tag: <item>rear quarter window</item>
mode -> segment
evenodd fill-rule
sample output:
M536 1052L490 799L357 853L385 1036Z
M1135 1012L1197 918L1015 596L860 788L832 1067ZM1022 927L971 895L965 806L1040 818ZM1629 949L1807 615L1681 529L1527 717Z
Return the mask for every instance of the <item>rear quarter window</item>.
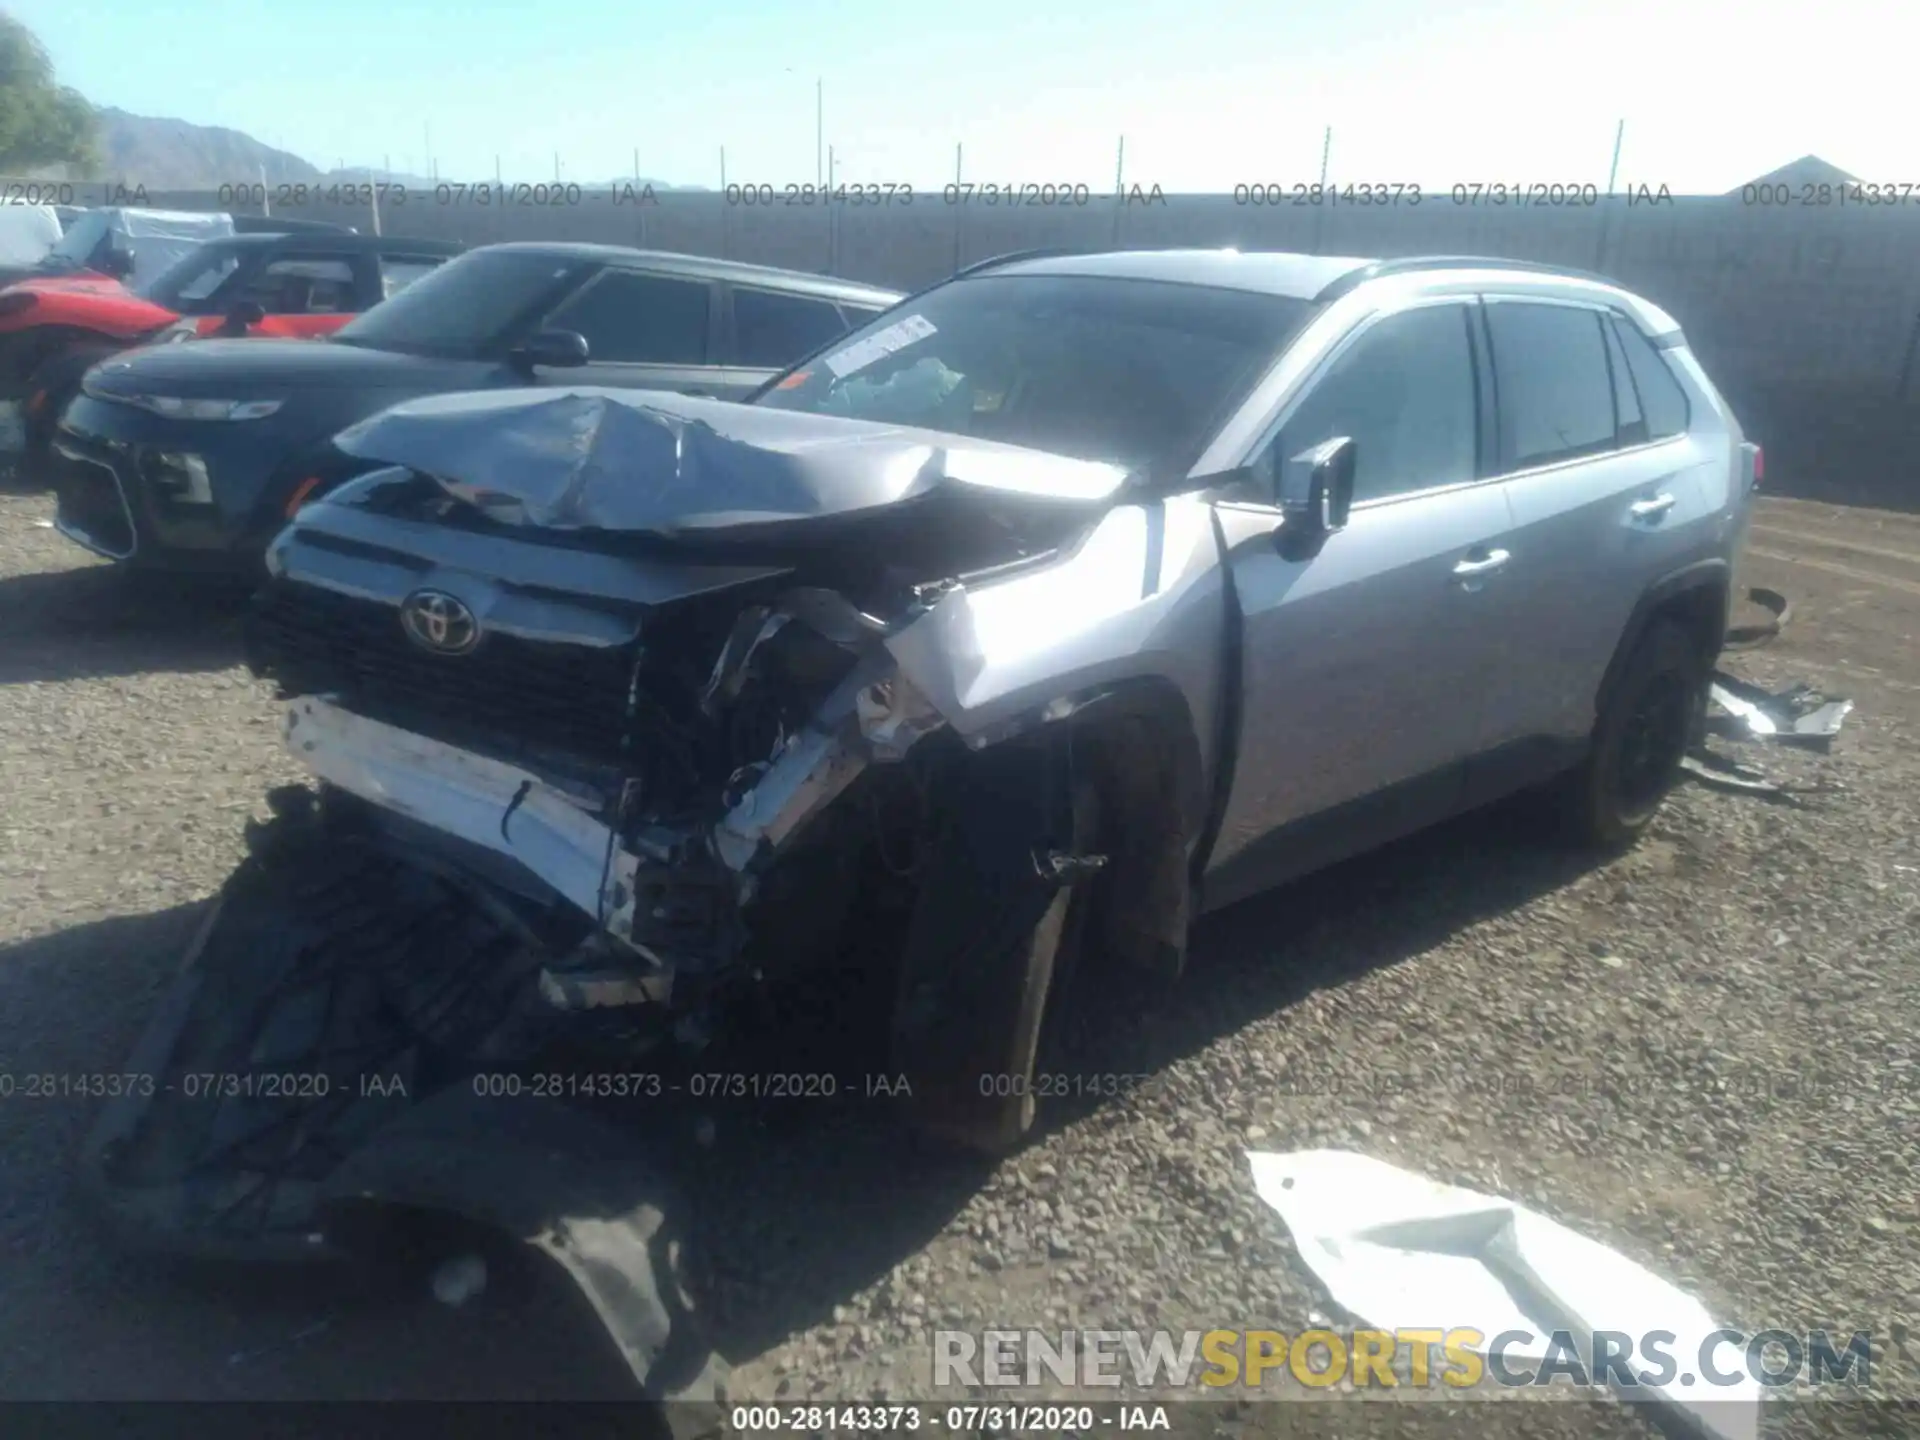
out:
M1496 382L1501 470L1516 471L1616 449L1615 401L1601 314L1595 310L1551 303L1502 299L1489 301L1486 310Z
M1690 421L1689 406L1685 392L1672 372L1666 359L1633 323L1616 317L1612 326L1625 357L1627 367L1645 424L1646 436L1650 441L1669 438L1686 432Z

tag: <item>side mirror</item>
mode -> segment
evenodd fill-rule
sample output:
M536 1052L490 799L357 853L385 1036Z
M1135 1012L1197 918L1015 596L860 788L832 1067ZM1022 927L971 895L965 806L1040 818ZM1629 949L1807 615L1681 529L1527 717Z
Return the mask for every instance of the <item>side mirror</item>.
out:
M117 280L124 280L132 275L135 269L135 258L130 250L110 242L99 256L97 268L103 273Z
M249 328L261 322L265 317L265 310L259 303L251 300L238 301L228 312L219 332L223 335L234 336L244 335Z
M1357 446L1350 436L1329 439L1285 461L1278 491L1284 522L1281 534L1292 537L1288 543L1315 543L1346 526L1352 502Z
M516 367L530 374L538 367L575 368L588 364L589 346L585 337L575 331L551 329L537 332L512 351L508 358Z

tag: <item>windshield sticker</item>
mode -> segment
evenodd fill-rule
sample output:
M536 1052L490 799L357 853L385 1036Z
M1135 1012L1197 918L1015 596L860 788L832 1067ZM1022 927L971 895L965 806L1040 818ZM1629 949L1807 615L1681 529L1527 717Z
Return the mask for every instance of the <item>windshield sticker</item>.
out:
M936 333L935 327L922 316L915 314L904 318L827 357L824 363L836 378L842 379L919 340Z
M775 386L776 391L797 388L813 376L811 370L799 370L789 375Z

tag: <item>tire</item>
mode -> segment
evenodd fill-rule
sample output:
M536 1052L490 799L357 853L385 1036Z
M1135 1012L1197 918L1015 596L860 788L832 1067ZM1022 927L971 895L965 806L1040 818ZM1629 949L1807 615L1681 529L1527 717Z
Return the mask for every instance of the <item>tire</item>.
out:
M118 349L84 349L59 353L42 362L29 378L27 392L29 410L24 414L25 444L20 468L23 476L37 484L45 484L53 440L61 414L78 393L84 373L95 364L117 353ZM32 404L35 396L45 396L38 405Z
M894 1069L912 1084L912 1116L917 1128L943 1142L995 1156L1020 1147L1039 1119L1033 1076L1058 1028L1058 1006L1081 943L1093 888L1091 877L1063 886L1039 876L1034 863L1035 850L1085 854L1098 835L1098 794L1089 776L1069 774L1064 749L1033 747L970 757L955 767L934 812L941 820L924 861L925 877L909 921L891 1037Z
M1679 764L1696 737L1705 706L1708 672L1701 650L1687 630L1673 620L1655 619L1628 655L1597 719L1587 760L1568 780L1562 810L1570 838L1583 845L1609 850L1627 847L1647 828L1680 773Z

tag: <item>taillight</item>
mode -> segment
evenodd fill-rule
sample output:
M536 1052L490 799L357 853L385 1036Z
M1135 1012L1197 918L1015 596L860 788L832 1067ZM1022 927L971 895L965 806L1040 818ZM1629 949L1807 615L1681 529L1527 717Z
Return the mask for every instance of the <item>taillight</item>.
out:
M284 508L284 514L288 519L292 519L308 497L321 483L321 477L315 476L303 480L291 494Z
M1764 450L1759 444L1753 444L1753 485L1757 490L1764 477Z

